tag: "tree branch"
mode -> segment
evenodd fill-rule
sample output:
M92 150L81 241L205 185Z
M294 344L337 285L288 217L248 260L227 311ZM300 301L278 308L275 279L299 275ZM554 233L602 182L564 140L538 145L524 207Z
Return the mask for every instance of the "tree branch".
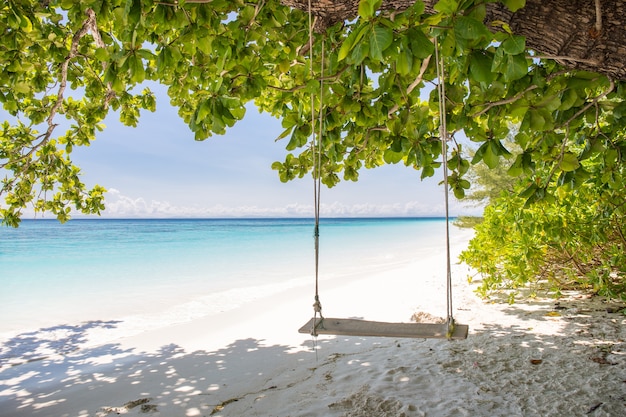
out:
M331 75L319 77L315 78L315 80L320 81L328 81L333 82L337 81L344 72L350 67L347 65L342 68L336 73ZM293 92L301 90L307 87L305 85L301 85L290 88L285 88L269 85L268 84L268 88L283 92Z
M423 81L423 77L426 70L429 64L432 55L431 55L424 59L420 68L420 72L414 81L408 86L407 91L407 96ZM395 113L399 108L399 104L396 103L393 108L388 111L388 117L391 117L393 113Z
M546 59L558 61L569 61L578 63L582 63L595 66L600 64L597 60L577 58L565 56L539 55L531 55L527 57L530 59Z
M50 110L50 113L46 121L48 127L44 133L36 137L35 140L40 140L39 143L33 145L30 150L12 163L22 160L26 160L25 164L20 170L20 174L24 173L28 168L30 164L30 159L37 150L49 142L55 129L58 125L54 123L54 119L59 110L63 106L64 93L67 86L68 70L70 62L78 55L78 48L80 39L88 33L91 32L95 42L98 47L104 47L105 45L97 29L96 16L95 12L90 8L86 10L87 18L79 30L73 35L69 53L61 65L61 79L57 93L57 98ZM105 105L114 97L114 93L110 89L105 98ZM4 168L10 164L7 163L0 166L0 168Z
M602 15L601 4L601 0L595 0L596 18L595 28L597 36L599 36L602 32Z
M590 102L573 115L572 117L562 124L556 127L557 129L568 125L591 107L597 104L599 100L605 97L609 94L614 90L615 84L613 80L609 80L610 82L609 88L604 92L595 98Z
M492 108L498 106L503 105L510 104L520 99L524 94L539 87L534 84L525 89L525 90L510 98L490 103L482 110L476 113L471 115L472 118L481 116Z
M89 8L86 11L87 17L82 26L73 36L69 54L63 62L61 66L61 80L57 94L57 99L51 109L50 114L47 120L48 127L44 139L39 146L48 142L56 126L54 119L58 111L63 105L64 94L67 84L68 70L70 62L78 55L79 42L87 33L92 32L92 35L98 47L104 47L105 45L100 36L97 26L96 19L96 15L93 9ZM107 98L110 96L107 93Z

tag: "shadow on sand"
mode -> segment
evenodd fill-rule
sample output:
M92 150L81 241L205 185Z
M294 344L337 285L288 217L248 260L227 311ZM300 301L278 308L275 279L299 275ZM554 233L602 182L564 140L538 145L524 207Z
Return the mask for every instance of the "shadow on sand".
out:
M303 342L301 346L269 345L258 339L238 340L218 350L189 352L174 344L163 346L157 352L147 353L123 348L121 344L113 343L95 347L85 347L88 332L101 328L115 328L119 321L94 321L75 326L58 326L20 335L6 342L0 349L0 416L90 416L101 417L132 412L140 413L165 412L169 415L193 416L228 415L229 407L241 402L259 404L278 392L288 390L298 384L311 383L311 396L321 380L332 384L332 373L342 367L342 374L362 375L358 358L377 348L396 349L393 364L404 371L411 366L416 377L424 370L416 358L445 377L464 378L480 391L482 403L474 402L469 393L456 393L460 406L477 411L490 398L508 398L523 415L557 415L558 408L542 410L527 393L527 388L533 386L533 392L558 389L562 394L562 402L576 402L580 414L615 415L626 410L626 345L624 341L623 314L600 309L583 314L573 314L555 334L537 334L524 324L554 318L549 312L578 307L547 302L535 304L533 311L513 305L505 311L520 318L522 325L506 327L496 323L483 325L480 330L471 329L468 341L455 342L409 339L396 340L352 337L322 338ZM580 375L570 378L568 372L583 372L590 369L595 371L586 378L594 386L590 391L580 390ZM538 414L524 414L523 409L534 409ZM405 349L412 354L402 358ZM353 360L340 360L344 356L350 356Z

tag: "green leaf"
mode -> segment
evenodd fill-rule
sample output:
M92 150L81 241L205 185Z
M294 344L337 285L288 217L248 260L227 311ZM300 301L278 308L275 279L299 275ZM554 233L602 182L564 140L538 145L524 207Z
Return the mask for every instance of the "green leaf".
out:
M382 61L383 59L383 53L391 44L393 40L393 34L391 29L387 27L381 26L376 26L373 30L370 35L370 57L375 60Z
M30 19L26 16L21 16L20 27L25 33L30 33L33 29L32 23Z
M195 123L198 124L202 123L207 116L212 113L212 101L207 99L202 102L198 107L196 111L195 119Z
M128 64L131 77L131 81L135 83L141 83L145 78L145 72L142 60L136 54L132 54L128 59Z
M368 56L369 50L369 45L365 42L361 42L354 48L350 56L351 61L356 65L358 65L362 63L364 59Z
M516 35L513 35L502 42L501 47L506 54L513 55L517 55L523 53L525 50L525 37Z
M60 4L62 9L67 10L74 6L75 6L74 1L70 0L61 0Z
M433 7L436 11L447 14L453 14L457 11L459 4L458 6L458 1L454 0L439 0Z
M579 168L580 164L577 155L569 152L564 154L560 162L559 163L559 167L562 171L567 172L573 171Z
M464 198L465 196L465 192L463 188L459 186L457 186L453 188L453 193L455 197L455 198L459 199L459 200Z
M284 130L275 140L276 141L280 140L290 135L294 129L293 126Z
M457 48L457 43L456 36L454 32L448 32L447 36L444 39L440 44L440 48L442 56L453 56L456 48Z
M97 48L95 51L94 55L99 61L104 62L108 61L110 58L109 54L106 48Z
M372 27L368 24L364 23L354 29L343 42L338 53L338 60L340 61L346 58L348 55L361 40L365 34Z
M299 126L293 130L293 132L289 142L286 147L287 150L293 150L297 148L301 147L305 145L311 133L311 128L307 125L305 126Z
M395 164L401 161L403 157L403 153L401 152L397 152L391 149L386 149L383 157L385 162L389 164Z
M501 32L502 35L508 34L511 35L513 34L509 24L503 21L499 20L493 20L489 23L491 27L499 27L505 32ZM496 37L501 40L498 35L500 34L496 33Z
M359 16L366 20L367 20L373 17L380 6L383 0L360 0L358 8L358 12Z
M561 104L561 100L558 94L554 94L552 95L548 95L543 98L540 102L536 104L537 108L541 107L546 109L547 111L551 113L555 111L560 108Z
M504 73L504 77L506 81L514 81L520 79L525 76L528 72L528 64L526 58L523 54L513 56L509 55L507 57L507 62Z
M491 141L490 139L490 146L495 154L499 156L505 156L503 157L508 158L512 155L511 154L502 143L501 141L496 139L492 139Z
M567 89L563 94L561 99L561 103L559 109L563 111L568 110L573 107L576 103L578 99L578 95L575 89Z
M132 27L138 24L140 20L141 16L141 0L127 0L126 3L124 16L127 20L127 24Z
M354 37L352 36L354 33L353 31L344 41L342 44L338 53L338 61L341 61L346 58L352 49L354 45Z
M534 195L537 191L539 187L533 182L525 189L521 192L519 193L519 197L525 198L525 199L529 198Z
M454 27L455 33L458 38L475 40L483 38L489 33L487 29L483 23L473 18L463 16L459 16L456 20Z
M411 28L407 33L407 37L410 44L412 55L420 59L424 59L433 54L434 52L434 45L432 41L420 30L416 28Z
M509 112L512 118L519 120L523 119L530 106L529 107L528 101L524 99L521 99L511 104Z
M472 78L478 82L482 82L489 83L495 78L495 74L491 71L493 59L491 55L487 55L484 51L475 51L471 54L470 59L469 69Z
M507 60L507 56L505 53L503 48L498 48L495 53L492 62L491 71L493 72L502 73L504 68L506 67Z
M510 11L515 12L524 7L525 7L526 1L527 0L502 0L502 3L505 4Z
M511 165L507 171L507 174L514 177L521 176L519 175L523 174L522 155L518 155L516 159L512 165Z
M429 165L422 167L422 172L420 176L420 179L424 180L422 179L433 177L435 173L434 168L433 166Z
M543 131L546 124L546 120L540 112L534 109L530 109L527 113L527 116L529 120L530 124L529 126L531 130L536 131Z
M423 14L425 10L425 6L423 2L424 1L415 1L413 5L413 12L418 16Z
M402 48L401 49L396 60L396 69L399 74L406 75L410 73L412 69L413 61L413 56L409 48Z
M489 147L489 143L488 142L484 142L476 151L473 158L471 162L472 166L480 162L483 158L487 148Z
M496 152L493 145L491 144L492 140L486 143L487 145L484 151L483 160L487 166L491 169L493 169L497 167L499 163L499 156Z
M29 84L24 82L18 82L13 85L12 88L14 91L23 94L29 94L31 90L31 88Z

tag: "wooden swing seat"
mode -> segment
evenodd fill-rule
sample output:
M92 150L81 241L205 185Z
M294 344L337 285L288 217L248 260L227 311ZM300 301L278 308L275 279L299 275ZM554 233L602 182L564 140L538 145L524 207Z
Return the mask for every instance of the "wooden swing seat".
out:
M454 324L452 335L448 336L448 327L446 323L397 323L370 321L355 319L323 318L313 318L299 329L299 333L312 334L315 327L315 334L354 336L387 337L406 338L421 338L444 339L462 340L467 338L469 327L466 325Z

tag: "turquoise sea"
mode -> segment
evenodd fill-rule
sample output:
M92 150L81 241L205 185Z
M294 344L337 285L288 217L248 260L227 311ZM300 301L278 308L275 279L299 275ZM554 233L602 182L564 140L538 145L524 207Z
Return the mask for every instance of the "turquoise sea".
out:
M169 310L167 320L182 321L224 310L246 302L257 294L270 294L290 286L314 284L314 261L313 219L182 219L154 220L81 219L62 224L54 220L24 220L18 229L0 227L0 339L51 326L94 320L121 319L130 315L160 314ZM322 280L340 279L368 268L382 268L409 262L423 252L445 245L445 220L438 218L392 218L352 219L322 219L320 231L320 276Z

